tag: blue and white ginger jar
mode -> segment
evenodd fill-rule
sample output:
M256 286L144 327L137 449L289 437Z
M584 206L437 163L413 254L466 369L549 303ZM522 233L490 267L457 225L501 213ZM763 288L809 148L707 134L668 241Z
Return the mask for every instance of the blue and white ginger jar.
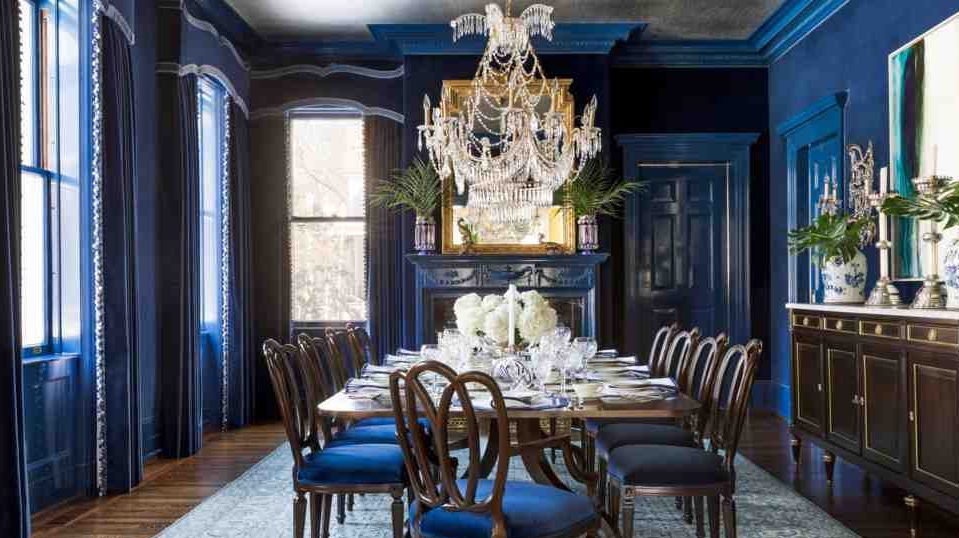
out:
M942 259L943 277L947 294L947 308L954 309L959 309L959 237L948 242Z
M822 269L823 303L853 304L864 303L867 268L867 261L865 256L861 251L857 251L856 255L848 262L844 264L840 256L824 261Z

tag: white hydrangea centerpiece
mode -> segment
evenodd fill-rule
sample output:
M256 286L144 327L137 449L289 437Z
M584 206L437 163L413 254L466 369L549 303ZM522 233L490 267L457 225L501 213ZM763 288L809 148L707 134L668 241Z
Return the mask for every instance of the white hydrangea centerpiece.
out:
M457 327L461 334L467 335L486 336L500 345L509 344L509 303L503 295L491 294L482 297L474 292L460 297L455 302L453 307ZM525 343L532 344L551 331L557 326L558 319L557 312L552 308L547 300L534 289L520 294L518 300L513 302L513 312L515 323L516 336Z

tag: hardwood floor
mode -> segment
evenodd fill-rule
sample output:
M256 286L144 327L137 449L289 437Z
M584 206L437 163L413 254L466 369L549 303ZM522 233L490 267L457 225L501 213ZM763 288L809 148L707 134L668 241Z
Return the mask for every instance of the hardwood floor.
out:
M120 538L152 537L181 517L225 485L239 476L286 440L282 425L278 424L259 425L232 432L207 436L202 449L196 456L182 460L154 460L146 464L144 481L130 493L96 500L73 503L41 512L33 518L33 537L40 538Z
M160 460L148 463L144 482L131 493L100 500L75 503L45 511L34 517L34 536L42 538L129 538L153 536L245 471L284 441L284 434L280 424L257 426L208 438L204 447L197 456L181 461ZM802 461L798 469L792 464L787 424L776 416L755 413L749 419L741 443L741 453L812 501L864 538L906 538L910 537L908 514L902 502L903 492L838 459L832 487L827 487L821 451L808 443L803 446ZM925 502L921 507L920 538L955 537L959 532L959 520Z

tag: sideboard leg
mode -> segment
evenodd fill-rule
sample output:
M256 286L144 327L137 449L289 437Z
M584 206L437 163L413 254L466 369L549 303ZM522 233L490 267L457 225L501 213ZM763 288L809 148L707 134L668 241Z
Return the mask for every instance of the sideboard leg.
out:
M910 522L910 536L914 538L918 537L919 531L919 501L913 494L907 494L903 500L909 512Z
M800 462L802 443L801 439L793 433L791 441L791 445L792 457L794 462L797 466Z
M834 472L835 462L835 458L834 454L826 450L823 455L823 461L825 465L827 484L832 484Z

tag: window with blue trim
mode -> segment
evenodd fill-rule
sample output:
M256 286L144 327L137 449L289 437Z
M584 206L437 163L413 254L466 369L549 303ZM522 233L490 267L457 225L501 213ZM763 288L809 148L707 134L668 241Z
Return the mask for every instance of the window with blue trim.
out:
M79 349L80 327L80 170L79 69L80 65L78 36L79 8L77 0L17 0L20 8L21 116L21 295L22 343L26 357Z

